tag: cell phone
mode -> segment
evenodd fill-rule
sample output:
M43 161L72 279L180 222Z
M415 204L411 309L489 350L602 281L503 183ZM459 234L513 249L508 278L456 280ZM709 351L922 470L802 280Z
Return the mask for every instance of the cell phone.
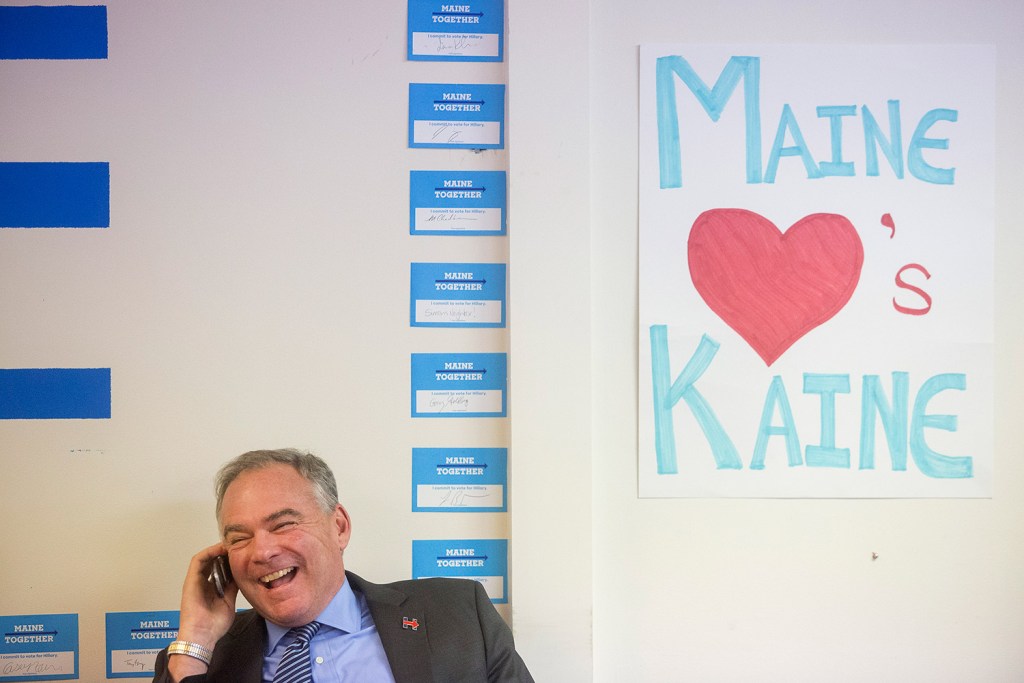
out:
M233 581L229 563L226 555L220 555L215 557L212 564L212 568L207 580L213 585L218 597L224 597L226 586Z

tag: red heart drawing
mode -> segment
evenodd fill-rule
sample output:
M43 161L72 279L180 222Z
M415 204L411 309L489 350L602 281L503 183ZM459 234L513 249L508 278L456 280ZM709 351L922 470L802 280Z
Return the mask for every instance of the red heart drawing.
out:
M800 219L783 234L773 223L757 213L741 209L713 209L703 212L694 222L688 241L688 263L693 284L708 306L747 342L769 366L800 338L838 313L851 297L858 283L863 261L863 249L858 233L847 218L834 214L813 214Z

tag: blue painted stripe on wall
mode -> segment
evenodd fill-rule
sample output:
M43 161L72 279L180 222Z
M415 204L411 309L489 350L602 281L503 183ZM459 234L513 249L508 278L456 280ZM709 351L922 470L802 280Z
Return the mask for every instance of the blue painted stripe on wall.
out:
M0 59L106 59L108 55L107 10L106 6L5 7L0 7Z
M0 167L0 227L108 227L110 222L110 187L109 164L105 162L1 162Z
M43 369L0 369L0 419L105 419L111 417L111 370L107 368L47 368Z

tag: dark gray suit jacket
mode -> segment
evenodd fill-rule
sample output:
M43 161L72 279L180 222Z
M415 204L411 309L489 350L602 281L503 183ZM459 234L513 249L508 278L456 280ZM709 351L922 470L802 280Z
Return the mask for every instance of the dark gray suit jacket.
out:
M370 583L351 573L345 573L353 588L365 596L395 679L399 683L533 683L533 678L515 649L511 631L492 605L482 586L477 581L439 578L404 581L382 585ZM232 626L216 645L210 667L206 675L185 678L181 683L260 683L262 679L263 653L266 647L265 621L252 609L239 614ZM154 683L172 683L166 670L167 655L165 649L157 656ZM419 628L403 628L404 620L415 620Z

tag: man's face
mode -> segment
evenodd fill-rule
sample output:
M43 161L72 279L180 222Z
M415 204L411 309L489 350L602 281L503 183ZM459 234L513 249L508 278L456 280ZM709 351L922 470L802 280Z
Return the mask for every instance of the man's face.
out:
M259 613L273 623L289 628L311 622L325 607L345 581L342 553L349 540L350 526L348 515L340 504L333 512L325 513L316 502L311 484L289 465L274 464L263 468L243 472L228 487L223 498L220 519L223 540L234 578L241 592Z

